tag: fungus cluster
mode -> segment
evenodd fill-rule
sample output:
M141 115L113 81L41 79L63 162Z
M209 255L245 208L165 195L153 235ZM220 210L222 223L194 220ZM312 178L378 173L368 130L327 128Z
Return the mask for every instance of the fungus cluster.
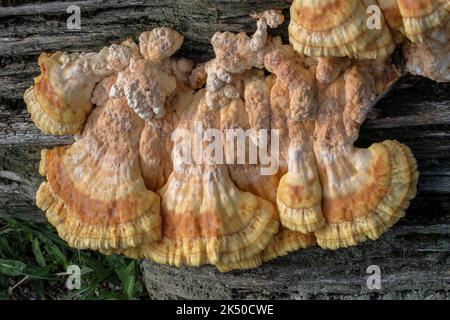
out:
M407 40L409 43L405 47L408 71L431 78L437 81L448 81L449 27L450 0L350 0L346 1L336 0L313 1L309 0L294 0L290 10L291 16L289 27L289 33L290 41L296 51L302 54L315 57L349 57L361 59L377 59L389 57L398 44Z
M130 39L103 49L98 53L64 53L42 54L39 60L41 72L24 97L33 120L42 131L51 134L77 134L75 144L42 151L40 174L46 178L36 194L36 202L64 240L76 248L98 250L106 254L120 253L133 258L148 258L163 264L196 266L212 264L222 271L257 267L264 261L316 244L324 248L335 249L355 245L367 239L376 239L404 215L410 200L415 196L418 174L416 161L408 147L396 141L384 141L363 149L354 147L361 125L376 102L406 70L441 81L449 81L448 1L295 0L291 8L290 45L268 35L267 29L277 27L285 20L279 10L271 10L255 15L257 30L251 37L244 33L216 33L211 40L216 58L196 66L188 59L171 57L181 46L184 37L170 28L158 28L140 35L138 44ZM244 144L270 147L279 142L278 170L269 176L261 173L266 163L259 158L254 163L185 161L196 157L192 149L179 148L178 140L187 138L190 146L208 144L194 139L197 124L224 134L229 129L251 130ZM367 7L374 4L381 8L381 29L366 29ZM405 69L391 63L389 56L397 45L401 46L406 62ZM277 129L279 139L262 141L256 131ZM225 142L217 153L236 155Z

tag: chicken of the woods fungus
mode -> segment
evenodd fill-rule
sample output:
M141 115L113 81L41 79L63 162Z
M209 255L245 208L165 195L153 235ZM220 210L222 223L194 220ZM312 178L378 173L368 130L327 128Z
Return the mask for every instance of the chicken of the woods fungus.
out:
M418 177L417 163L408 147L396 141L376 143L366 149L354 148L360 126L375 103L406 71L440 81L449 81L449 1L363 0L293 0L289 29L290 44L269 35L268 29L277 27L285 21L281 11L275 9L252 15L257 21L256 31L250 36L245 33L218 32L211 38L215 56L211 61L196 65L188 59L172 56L182 45L183 35L166 27L144 32L136 43L130 39L104 48L98 53L64 53L42 54L39 59L41 74L23 95L33 120L44 133L77 135L72 145L43 150L39 172L46 178L37 191L36 202L64 240L77 249L95 249L106 254L119 253L134 258L147 258L160 263L182 266L214 265L221 271L258 267L263 262L316 244L323 248L335 249L355 245L367 239L375 240L403 216L410 200L415 196ZM244 161L240 161L234 144L228 144L227 135L230 130L244 132ZM267 151L276 161L275 169L267 175L267 156L249 160L252 147ZM379 10L379 28L370 28L368 22L375 4ZM213 133L206 139L197 139L198 128ZM389 59L395 48L404 59ZM198 162L198 148L204 151ZM261 132L277 133L262 137Z
M449 24L450 0L350 0L346 1L336 0L294 0L290 10L291 16L289 27L289 38L292 45L297 52L309 56L321 58L344 57L363 59L376 59L389 57L399 43L409 43L405 47L406 51L407 69L412 73L425 76L437 81L449 81L449 40Z

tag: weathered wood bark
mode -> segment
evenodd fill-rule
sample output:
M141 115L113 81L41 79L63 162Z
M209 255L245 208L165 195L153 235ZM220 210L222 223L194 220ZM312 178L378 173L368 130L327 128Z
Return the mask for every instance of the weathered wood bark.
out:
M379 240L348 249L328 252L317 248L307 249L269 263L256 270L221 274L209 267L176 269L147 262L142 264L149 294L155 298L288 298L375 297L391 298L450 297L450 85L435 83L425 79L409 76L400 81L388 96L379 102L364 125L359 142L362 146L387 139L396 139L410 146L418 160L421 173L418 196L413 202L404 219ZM274 7L287 9L291 1L256 0L252 1L236 0L209 1L203 0L105 1L96 0L71 2L55 1L41 1L38 5L28 1L0 1L3 5L0 9L0 216L9 216L44 221L42 214L34 205L34 195L42 178L38 176L39 149L73 142L73 137L56 137L42 134L31 122L22 99L23 93L38 73L37 57L40 52L59 50L97 50L105 45L131 36L135 38L143 31L157 26L168 25L180 30L187 38L180 54L198 61L204 61L211 57L210 37L216 30L249 31L255 26L248 13ZM372 264L380 265L382 273L382 291L369 291L366 286L366 267ZM67 8L70 3L81 7L81 31L66 30ZM275 33L286 35L286 24Z
M317 247L299 251L249 271L237 271L223 274L211 267L203 267L199 269L185 268L178 269L150 262L143 263L144 279L151 297L155 299L171 299L175 298L190 299L320 299L338 298L369 299L375 298L392 299L415 299L419 298L440 299L450 299L450 276L448 272L450 265L448 242L450 234L448 225L431 225L399 226L390 231L380 240L360 245L356 247L334 251L324 250ZM381 290L370 290L367 286L367 268L372 265L380 266L381 273Z

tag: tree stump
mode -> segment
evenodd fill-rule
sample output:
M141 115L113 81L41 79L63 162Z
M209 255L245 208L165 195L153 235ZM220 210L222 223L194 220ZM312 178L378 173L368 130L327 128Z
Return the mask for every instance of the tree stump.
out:
M410 146L418 161L421 174L418 193L405 217L377 241L370 241L352 248L329 251L315 247L297 252L265 264L258 269L221 274L211 267L177 269L145 261L141 264L147 288L152 298L393 298L450 298L450 85L437 83L423 78L408 76L398 82L391 92L377 104L362 128L358 145L363 146L387 139L396 139ZM34 205L35 192L42 178L37 174L41 148L73 143L73 137L58 137L42 134L31 121L22 98L23 93L38 73L37 57L42 52L61 50L71 51L94 50L129 37L136 39L140 33L158 26L170 26L184 33L185 42L179 54L197 61L205 61L213 57L209 40L215 31L254 31L254 22L248 14L271 8L284 8L287 19L290 1L256 0L194 0L104 1L100 0L67 2L59 1L12 1L1 1L0 14L0 216L45 221L43 214ZM81 30L68 30L66 23L70 15L65 11L71 3L81 8ZM381 270L381 290L370 290L366 284L369 265L378 265ZM273 33L280 35L287 41L287 22Z

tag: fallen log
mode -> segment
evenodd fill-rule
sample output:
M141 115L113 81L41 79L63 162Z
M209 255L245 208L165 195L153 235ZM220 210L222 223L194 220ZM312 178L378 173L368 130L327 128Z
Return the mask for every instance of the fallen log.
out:
M353 248L332 251L310 248L273 261L255 270L221 274L209 267L179 269L144 261L142 268L147 288L152 298L385 298L450 298L450 292L450 159L450 85L437 83L419 77L407 76L398 82L389 94L378 103L362 128L358 145L363 146L387 139L396 139L410 146L417 159L421 173L418 195L409 208L405 217L378 241L366 243ZM81 31L67 30L66 25L68 3L60 1L3 1L0 10L0 216L45 221L41 211L34 206L35 192L42 179L38 174L39 149L73 143L71 136L58 137L42 134L31 121L22 98L23 93L38 73L37 56L43 51L68 50L97 50L103 46L130 37L136 38L142 31L165 24L181 31L186 39L180 53L197 61L205 61L213 56L209 40L216 30L251 31L255 26L248 14L270 8L288 9L290 1L237 1L233 0L211 1L202 0L196 1L103 1L71 1L81 9ZM373 264L381 267L382 290L371 290L366 287L367 267ZM286 35L287 22L275 33Z

